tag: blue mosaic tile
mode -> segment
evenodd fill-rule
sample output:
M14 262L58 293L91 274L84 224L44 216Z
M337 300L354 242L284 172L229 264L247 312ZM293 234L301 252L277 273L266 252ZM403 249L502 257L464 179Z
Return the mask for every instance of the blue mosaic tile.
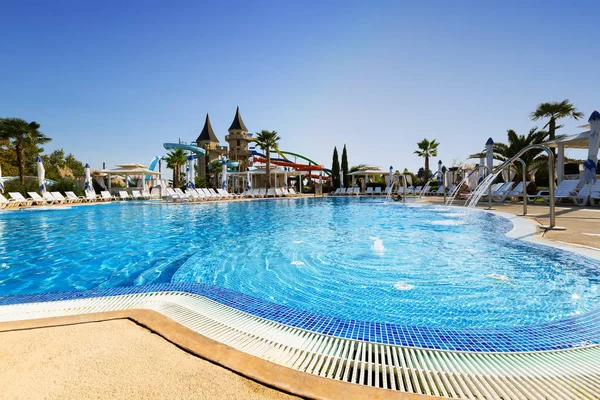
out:
M201 284L183 283L169 284L152 285L69 292L22 295L15 295L0 297L0 306L36 302L46 302L154 292L180 292L200 295L230 307L264 318L287 325L320 333L333 335L343 338L369 341L379 343L444 350L480 352L531 352L578 348L592 345L600 344L600 309L581 315L569 317L562 320L537 326L529 327L482 329L448 329L397 325L386 323L369 322L343 319L315 314L272 303L220 287Z

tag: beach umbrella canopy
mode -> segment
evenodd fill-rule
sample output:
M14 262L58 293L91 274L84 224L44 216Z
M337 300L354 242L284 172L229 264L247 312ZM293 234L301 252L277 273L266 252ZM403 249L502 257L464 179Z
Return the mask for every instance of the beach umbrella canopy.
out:
M492 138L491 139L490 137L486 143L486 162L488 170L490 173L493 169L493 148L494 142Z
M38 177L39 187L40 193L44 194L46 190L45 179L45 170L40 156L38 156L36 160L38 173Z
M0 168L0 190L3 194L4 192L4 186L2 176L1 166Z
M286 188L287 188L288 174L287 175L288 169L287 167L284 167L284 178L283 187Z
M442 186L442 178L443 180L442 173L442 162L443 161L439 160L438 165L438 186Z
M594 184L597 180L596 176L597 172L598 155L600 144L600 114L598 111L594 111L591 115L588 121L590 124L590 134L588 148L588 159L584 162L586 183L593 182Z
M247 172L247 188L248 190L252 189L251 176L249 169Z
M344 188L344 178L343 180L344 175L344 171L342 168L340 171L340 187L343 188Z
M188 178L187 187L195 189L194 174L195 176L194 169L194 159L193 155L189 154L187 158L188 162Z
M93 191L93 188L91 174L91 169L90 165L86 163L85 167L85 191Z
M390 188L393 184L393 166L390 166L389 171L389 182Z

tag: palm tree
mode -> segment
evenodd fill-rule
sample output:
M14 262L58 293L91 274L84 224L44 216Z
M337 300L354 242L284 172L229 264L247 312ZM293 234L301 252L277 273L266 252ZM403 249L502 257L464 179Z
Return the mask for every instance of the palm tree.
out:
M167 167L173 169L173 187L178 188L180 185L180 174L181 168L187 161L187 157L183 149L175 149L167 154L164 159L167 163Z
M542 119L549 118L549 120L542 129L548 128L549 140L555 140L556 130L561 127L556 125L557 120L569 117L578 120L584 117L583 113L578 111L572 103L571 104L567 98L561 102L548 102L539 104L536 110L529 115L533 122ZM556 151L552 149L554 153Z
M35 148L37 151L37 146L52 140L39 131L40 126L37 122L33 121L29 123L23 119L17 118L0 118L0 138L9 141L15 148L18 173L21 184L24 184L26 158L25 149L31 149Z
M278 143L280 139L276 131L271 131L263 130L259 133L256 133L256 138L255 140L258 147L265 151L266 155L266 173L267 177L266 184L266 188L269 189L271 185L270 166L270 150L278 150Z
M540 130L536 127L530 129L528 135L520 135L511 129L507 130L507 135L508 143L504 143L498 142L493 144L493 155L494 159L504 162L513 157L524 148L533 144L542 144L548 137L548 132ZM547 158L543 156L544 152L540 150L538 151L528 151L519 157L526 163L528 171L528 175L532 176L534 172L547 162ZM523 180L522 169L514 164L509 168L514 172L518 181ZM483 151L482 153L474 154L469 158L485 158L487 152Z
M428 139L424 139L417 143L418 149L413 153L421 157L425 157L425 166L424 171L425 183L429 180L430 175L429 164L429 157L437 157L437 150L439 143L435 139L430 141Z

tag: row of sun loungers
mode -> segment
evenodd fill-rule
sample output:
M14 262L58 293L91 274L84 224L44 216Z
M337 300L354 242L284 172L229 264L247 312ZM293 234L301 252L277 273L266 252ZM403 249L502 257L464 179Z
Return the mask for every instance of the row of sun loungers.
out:
M27 207L35 205L64 205L87 202L103 202L117 200L125 200L134 199L138 200L150 198L150 194L146 191L137 191L134 190L130 196L126 191L119 192L119 197L113 196L107 191L103 191L98 195L93 191L86 191L84 196L77 196L73 191L66 191L64 195L59 192L45 192L41 195L36 192L27 192L28 198L25 198L20 192L8 192L10 200L0 194L0 207L5 209L21 207Z
M180 189L167 188L167 201L176 202L204 201L217 200L225 200L237 198L255 198L278 197L290 197L297 196L296 192L292 189L279 188L263 189L251 189L239 194L235 194L229 193L223 189L189 188L184 192Z
M444 195L445 192L450 193L455 190L455 186L453 185L448 192L447 192L443 186L432 192L430 187L428 187L424 190L422 186L415 187L411 186L406 188L401 187L394 190L394 193L409 195ZM391 189L387 186L383 191L381 187L368 187L366 193L361 193L360 188L356 187L352 188L339 188L330 195L359 195L363 194L370 195L388 195Z

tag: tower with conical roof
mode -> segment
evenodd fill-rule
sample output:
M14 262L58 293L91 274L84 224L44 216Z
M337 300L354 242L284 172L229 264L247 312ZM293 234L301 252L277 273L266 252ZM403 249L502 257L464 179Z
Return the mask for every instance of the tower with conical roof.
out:
M232 161L237 161L239 164L239 171L246 171L250 165L249 159L252 155L249 149L249 143L251 139L248 135L248 131L241 117L239 107L237 107L235 116L233 122L228 130L228 134L225 138L229 145L229 159Z
M198 158L198 174L201 178L206 179L208 178L208 165L217 159L221 155L226 155L227 149L219 144L219 141L214 132L210 120L209 116L207 113L204 126L199 136L195 141L198 147L205 149L207 155Z

